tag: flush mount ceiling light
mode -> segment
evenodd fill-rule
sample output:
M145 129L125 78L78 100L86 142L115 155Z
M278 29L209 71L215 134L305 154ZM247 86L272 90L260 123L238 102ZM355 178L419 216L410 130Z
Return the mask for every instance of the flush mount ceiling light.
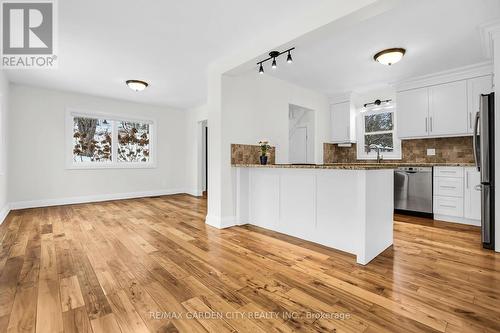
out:
M389 66L398 62L402 59L406 52L407 51L403 48L392 48L384 50L383 50L379 52L374 55L374 60L380 63L385 65L389 65Z
M277 51L273 51L269 53L269 57L259 62L257 62L257 65L259 65L259 72L260 74L264 74L264 69L263 64L268 61L272 59L272 66L271 64L272 69L276 69L277 67L277 63L276 59L281 55L287 53L287 63L292 63L293 61L291 53L295 48L296 47L294 47L281 52Z
M147 82L139 80L127 80L126 83L127 86L131 89L137 92L142 91L147 88L149 84Z

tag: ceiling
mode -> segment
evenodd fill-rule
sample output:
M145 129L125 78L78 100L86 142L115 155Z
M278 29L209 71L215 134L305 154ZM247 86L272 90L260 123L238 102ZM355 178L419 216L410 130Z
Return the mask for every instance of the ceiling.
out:
M414 77L487 61L482 49L479 25L500 17L500 0L402 0L396 7L379 15L367 19L362 22L320 38L313 36L315 32L300 38L294 43L289 44L298 47L294 53L294 64L285 64L286 56L281 57L276 70L272 70L269 62L265 66L265 73L293 83L332 95L339 93L377 88L382 84L386 84ZM385 66L373 61L373 55L380 50L393 47L404 47L408 51L402 61L392 66ZM258 68L252 63L249 68L247 63L246 72L257 72Z
M310 13L313 7L326 5L332 0L216 0L148 1L126 0L65 0L58 1L59 21L59 68L55 70L8 70L8 77L12 82L155 104L186 108L202 103L206 97L206 71L209 64L248 43L254 42L262 35L272 33L273 29ZM150 82L150 87L139 94L127 89L123 82L128 79L141 79Z

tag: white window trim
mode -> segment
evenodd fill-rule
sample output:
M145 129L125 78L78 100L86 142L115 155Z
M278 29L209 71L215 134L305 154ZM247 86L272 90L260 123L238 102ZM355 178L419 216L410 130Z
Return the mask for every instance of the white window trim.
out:
M66 169L72 170L91 169L148 169L157 167L156 160L156 155L157 151L156 146L157 142L156 135L156 120L145 117L133 117L126 115L112 114L72 108L66 109L65 124L65 131ZM75 163L73 160L73 117L80 117L99 118L113 121L112 136L112 162L92 163ZM117 162L117 146L118 134L115 121L134 121L150 124L150 160L147 162Z
M359 111L358 116L357 124L358 130L356 131L357 135L357 159L362 160L376 160L377 156L376 151L372 151L367 154L364 149L365 143L364 139L365 133L365 116L379 113L392 112L393 114L393 124L394 126L392 131L388 131L372 132L369 134L376 134L393 133L393 137L394 149L392 153L385 152L381 152L380 154L384 160L402 160L401 144L401 140L397 136L397 110L395 106L393 109L369 110L365 112Z

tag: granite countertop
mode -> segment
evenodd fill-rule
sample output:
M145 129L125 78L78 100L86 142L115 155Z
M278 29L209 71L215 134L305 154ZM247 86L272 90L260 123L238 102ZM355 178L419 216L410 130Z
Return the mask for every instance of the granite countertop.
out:
M452 166L461 167L473 167L476 165L473 163L434 163L430 162L414 163L401 162L401 163L390 161L392 162L384 162L380 163L380 164L392 166L395 167L432 167L437 166L435 167L443 166L443 167L447 166L454 167ZM372 164L379 165L379 164L373 163L368 163L356 162L354 163L336 163L326 164L329 165L353 165L368 164Z
M251 168L287 168L310 169L336 169L359 170L363 170L386 169L394 169L395 166L388 164L364 163L340 163L338 164L269 164L265 165L255 164L233 164L232 167Z
M387 169L394 169L400 167L422 167L445 166L450 166L471 167L475 165L472 163L394 163L390 162L380 163L361 163L343 163L321 164L270 164L266 165L254 164L233 164L232 167L253 168L297 168L320 169L339 169L362 170Z

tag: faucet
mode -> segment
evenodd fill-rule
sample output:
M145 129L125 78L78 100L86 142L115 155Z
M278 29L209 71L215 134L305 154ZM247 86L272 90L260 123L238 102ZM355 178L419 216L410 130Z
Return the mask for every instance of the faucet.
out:
M383 161L383 157L384 156L380 155L380 145L373 144L369 146L370 150L374 148L376 149L377 155L377 163L381 163L382 159Z

